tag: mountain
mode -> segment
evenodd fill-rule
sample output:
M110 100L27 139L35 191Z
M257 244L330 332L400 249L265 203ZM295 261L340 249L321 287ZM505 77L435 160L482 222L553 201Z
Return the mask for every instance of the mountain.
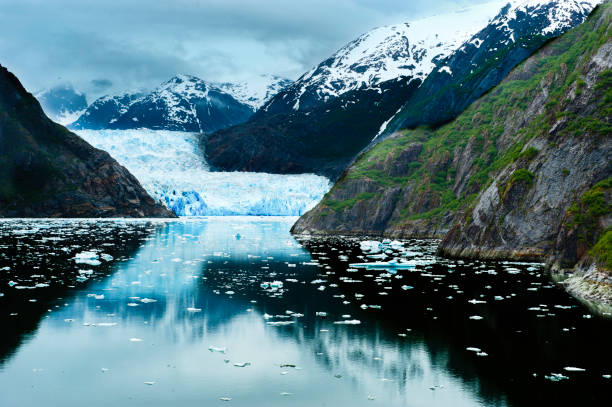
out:
M223 91L229 94L241 103L246 104L252 107L255 112L258 109L271 99L275 95L279 93L291 84L291 80L273 75L264 74L250 80L246 80L235 82L231 82L215 83L214 85Z
M126 92L126 94L114 96L104 96L97 99L79 116L77 120L72 122L69 127L73 129L96 129L94 130L104 129L116 122L122 115L126 113L130 105L144 95L137 93L131 94Z
M41 92L36 95L36 96L46 114L56 122L65 125L74 121L84 112L87 107L87 101L84 94L76 91L71 84L62 84Z
M81 117L69 127L76 129L130 129L141 128L195 132L210 132L246 121L253 113L251 106L237 100L228 93L196 77L188 75L178 75L165 82L152 92L144 95L129 94L113 97L105 96L92 103Z
M601 0L523 0L508 3L488 25L441 62L415 93L410 96L388 126L386 133L390 134L399 128L412 128L424 125L440 125L454 118L478 98L504 78L510 70L550 39L558 36L569 29L581 23Z
M569 288L581 295L612 301L612 295L602 293L596 288L611 282L612 260L612 138L612 3L608 0L581 25L545 45L532 56L514 68L504 80L449 123L436 129L421 128L397 132L359 157L317 207L299 219L293 229L294 233L376 235L443 238L439 251L444 255L475 258L546 261L553 269L574 269L576 275Z
M376 28L344 46L330 57L303 75L289 87L270 100L261 110L268 114L285 113L295 110L307 110L353 90L367 88L381 91L380 84L403 77L424 80L429 74L439 60L447 56L467 40L495 14L500 6L498 2L486 4L480 7L459 12L439 15L411 22Z
M500 10L498 2L457 14L439 15L417 22L376 29L353 41L270 100L248 122L211 134L203 143L209 162L219 169L276 172L315 172L335 179L358 154L373 141L378 142L392 133L413 115L418 118L410 122L410 127L448 121L501 80L511 69L551 38L582 22L594 6L597 0L530 0L510 3ZM342 152L333 156L329 151Z
M448 55L465 40L478 31L499 8L497 2L456 13L444 14L409 23L377 28L348 44L272 98L248 122L211 134L203 142L209 162L215 167L227 170L278 172L314 172L336 178L357 153L370 142L384 121L393 115L433 68L436 62Z
M153 200L130 173L105 152L94 148L79 137L48 118L44 113L38 101L24 89L18 79L5 68L0 66L0 217L150 217L154 216L173 217L174 214Z

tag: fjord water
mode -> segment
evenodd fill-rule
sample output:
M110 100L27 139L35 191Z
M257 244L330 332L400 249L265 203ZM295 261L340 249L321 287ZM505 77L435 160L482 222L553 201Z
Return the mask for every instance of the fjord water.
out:
M169 406L231 405L236 406L336 406L346 402L355 405L465 406L594 405L609 394L612 357L609 351L612 323L593 314L552 282L539 265L452 261L435 257L436 241L410 240L391 246L389 254L413 260L417 267L392 273L350 268L349 263L375 261L360 249L359 239L294 239L288 231L295 218L230 217L161 221L13 220L0 222L0 406ZM282 289L261 288L263 282L282 281Z

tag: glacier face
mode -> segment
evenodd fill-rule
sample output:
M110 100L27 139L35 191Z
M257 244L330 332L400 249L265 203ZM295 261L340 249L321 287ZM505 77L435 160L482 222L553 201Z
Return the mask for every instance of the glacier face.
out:
M238 215L267 216L299 216L316 205L331 186L327 178L313 174L285 175L261 173L233 172L211 172L208 165L204 162L196 134L172 131L139 129L137 130L80 130L76 133L94 146L106 151L131 172L153 198L163 203L180 216L215 216Z

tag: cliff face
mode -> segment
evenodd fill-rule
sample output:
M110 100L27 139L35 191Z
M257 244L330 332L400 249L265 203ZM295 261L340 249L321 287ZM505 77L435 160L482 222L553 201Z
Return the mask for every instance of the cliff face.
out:
M300 219L293 228L294 233L330 233L444 237L440 247L440 253L452 256L546 260L557 269L571 267L578 262L588 268L597 263L602 271L610 252L610 177L612 173L612 94L612 71L611 8L609 0L594 12L585 23L546 45L510 73L502 83L472 105L454 121L436 130L421 129L399 132L364 154L350 167L320 204Z
M37 100L25 90L15 76L0 66L0 217L113 217L117 216L134 217L175 217L173 213L154 201L141 186L135 177L105 152L94 148L79 137L45 116Z

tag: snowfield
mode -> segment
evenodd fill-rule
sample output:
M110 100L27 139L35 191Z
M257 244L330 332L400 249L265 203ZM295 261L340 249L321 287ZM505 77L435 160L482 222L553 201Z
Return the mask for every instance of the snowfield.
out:
M299 216L316 205L331 186L327 178L313 174L285 175L261 173L231 172L211 172L198 145L198 135L184 132L140 129L136 130L80 130L76 132L92 145L106 151L131 172L153 198L161 202L181 216L209 216L242 215L265 216Z

